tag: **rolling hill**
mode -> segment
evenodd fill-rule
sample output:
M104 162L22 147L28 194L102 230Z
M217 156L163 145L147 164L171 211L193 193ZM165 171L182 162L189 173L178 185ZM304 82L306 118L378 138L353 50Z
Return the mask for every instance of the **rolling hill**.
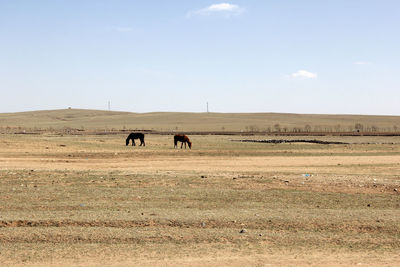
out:
M60 110L48 110L12 113L0 113L0 129L59 129L67 127L86 130L105 129L114 129L118 130L129 129L167 131L274 131L278 129L282 131L302 131L306 130L317 131L353 131L358 127L365 131L400 131L400 116L347 115L301 114L277 113L201 113L167 112L135 113L98 110L72 109L64 109Z

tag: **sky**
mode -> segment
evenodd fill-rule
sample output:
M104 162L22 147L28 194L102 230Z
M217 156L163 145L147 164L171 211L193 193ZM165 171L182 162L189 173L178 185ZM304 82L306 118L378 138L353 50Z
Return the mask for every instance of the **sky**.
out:
M400 0L250 0L224 1L150 0L143 1L127 0L0 0L0 113L51 109L78 108L107 110L109 101L111 110L135 112L175 111L184 112L205 112L208 102L210 112L274 112L299 113L400 115Z

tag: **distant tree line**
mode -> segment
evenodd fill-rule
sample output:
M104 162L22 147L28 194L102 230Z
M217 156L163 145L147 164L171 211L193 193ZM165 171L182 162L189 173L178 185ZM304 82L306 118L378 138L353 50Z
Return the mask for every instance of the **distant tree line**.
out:
M400 130L400 126L394 125L391 127L379 127L375 125L365 125L361 123L356 123L353 125L342 125L338 124L334 125L311 125L307 124L302 127L297 126L295 127L291 127L277 123L271 126L268 126L263 129L258 126L254 125L250 125L245 127L245 131L250 132L285 133L311 132L397 132Z
M319 132L323 133L338 132L362 132L366 133L381 132L400 132L400 126L398 125L379 127L375 125L363 124L358 122L352 125L343 125L339 124L331 125L314 125L306 124L303 126L296 126L282 125L277 123L263 127L256 125L249 125L240 131L251 132L276 133L306 133ZM0 133L7 133L52 132L67 134L72 134L83 131L88 132L106 132L129 131L145 130L142 128L131 128L124 125L122 127L110 128L107 125L102 128L91 129L87 129L83 126L75 127L70 127L66 126L61 128L47 127L43 128L33 127L11 126L0 126ZM178 126L163 130L166 131L177 131L179 130ZM223 131L236 131L225 128L227 127L221 126L220 130ZM149 130L155 130L162 131L163 129L159 128L152 128Z

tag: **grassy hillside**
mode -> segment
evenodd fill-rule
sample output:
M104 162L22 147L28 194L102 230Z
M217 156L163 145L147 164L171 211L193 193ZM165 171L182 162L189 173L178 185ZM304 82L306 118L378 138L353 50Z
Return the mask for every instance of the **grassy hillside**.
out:
M400 116L343 115L296 114L270 113L195 113L169 112L137 113L94 110L72 109L64 109L62 110L53 110L11 113L0 113L0 128L4 129L8 128L41 129L57 129L68 127L88 130L93 129L143 129L167 131L248 131L264 131L269 130L273 131L279 128L283 131L300 130L308 129L312 131L352 131L357 123L365 130L389 131L400 130Z

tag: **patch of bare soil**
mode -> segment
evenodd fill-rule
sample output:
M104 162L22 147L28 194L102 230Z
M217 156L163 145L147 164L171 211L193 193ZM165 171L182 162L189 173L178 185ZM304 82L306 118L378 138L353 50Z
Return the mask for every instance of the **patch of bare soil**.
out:
M192 150L172 149L169 136L150 136L146 147L125 147L120 136L64 136L54 137L21 135L17 136L5 136L5 141L0 143L0 265L100 266L291 266L386 265L395 267L399 261L400 237L399 221L400 217L400 145L375 145L266 144L229 142L230 137L199 136Z
M118 220L114 221L83 221L61 220L41 220L37 221L23 220L6 221L0 221L0 227L14 228L19 227L101 227L124 228L160 227L185 228L210 228L214 229L225 228L238 228L242 227L233 221L225 221L205 220L193 222L173 221L175 220L159 221L156 220L142 221ZM372 223L360 222L356 220L349 222L333 223L317 221L313 222L293 222L289 223L271 220L265 221L254 221L246 223L246 227L250 229L267 230L288 230L295 229L298 231L320 231L324 230L329 231L349 231L359 233L373 233L375 232L393 234L398 234L399 228L393 225L389 226ZM0 241L5 237L0 235Z
M196 267L213 266L255 266L259 267L278 266L393 266L397 266L400 259L399 255L387 253L378 254L372 253L351 253L339 251L334 252L330 251L286 251L282 250L278 251L271 250L265 253L248 255L241 253L221 252L216 255L204 256L200 256L188 255L184 257L172 257L160 259L149 259L143 256L131 257L122 254L118 255L118 253L111 257L104 258L100 257L83 257L73 260L53 259L49 261L34 263L30 263L29 266L127 266L192 266ZM26 266L26 264L16 264L12 266Z

